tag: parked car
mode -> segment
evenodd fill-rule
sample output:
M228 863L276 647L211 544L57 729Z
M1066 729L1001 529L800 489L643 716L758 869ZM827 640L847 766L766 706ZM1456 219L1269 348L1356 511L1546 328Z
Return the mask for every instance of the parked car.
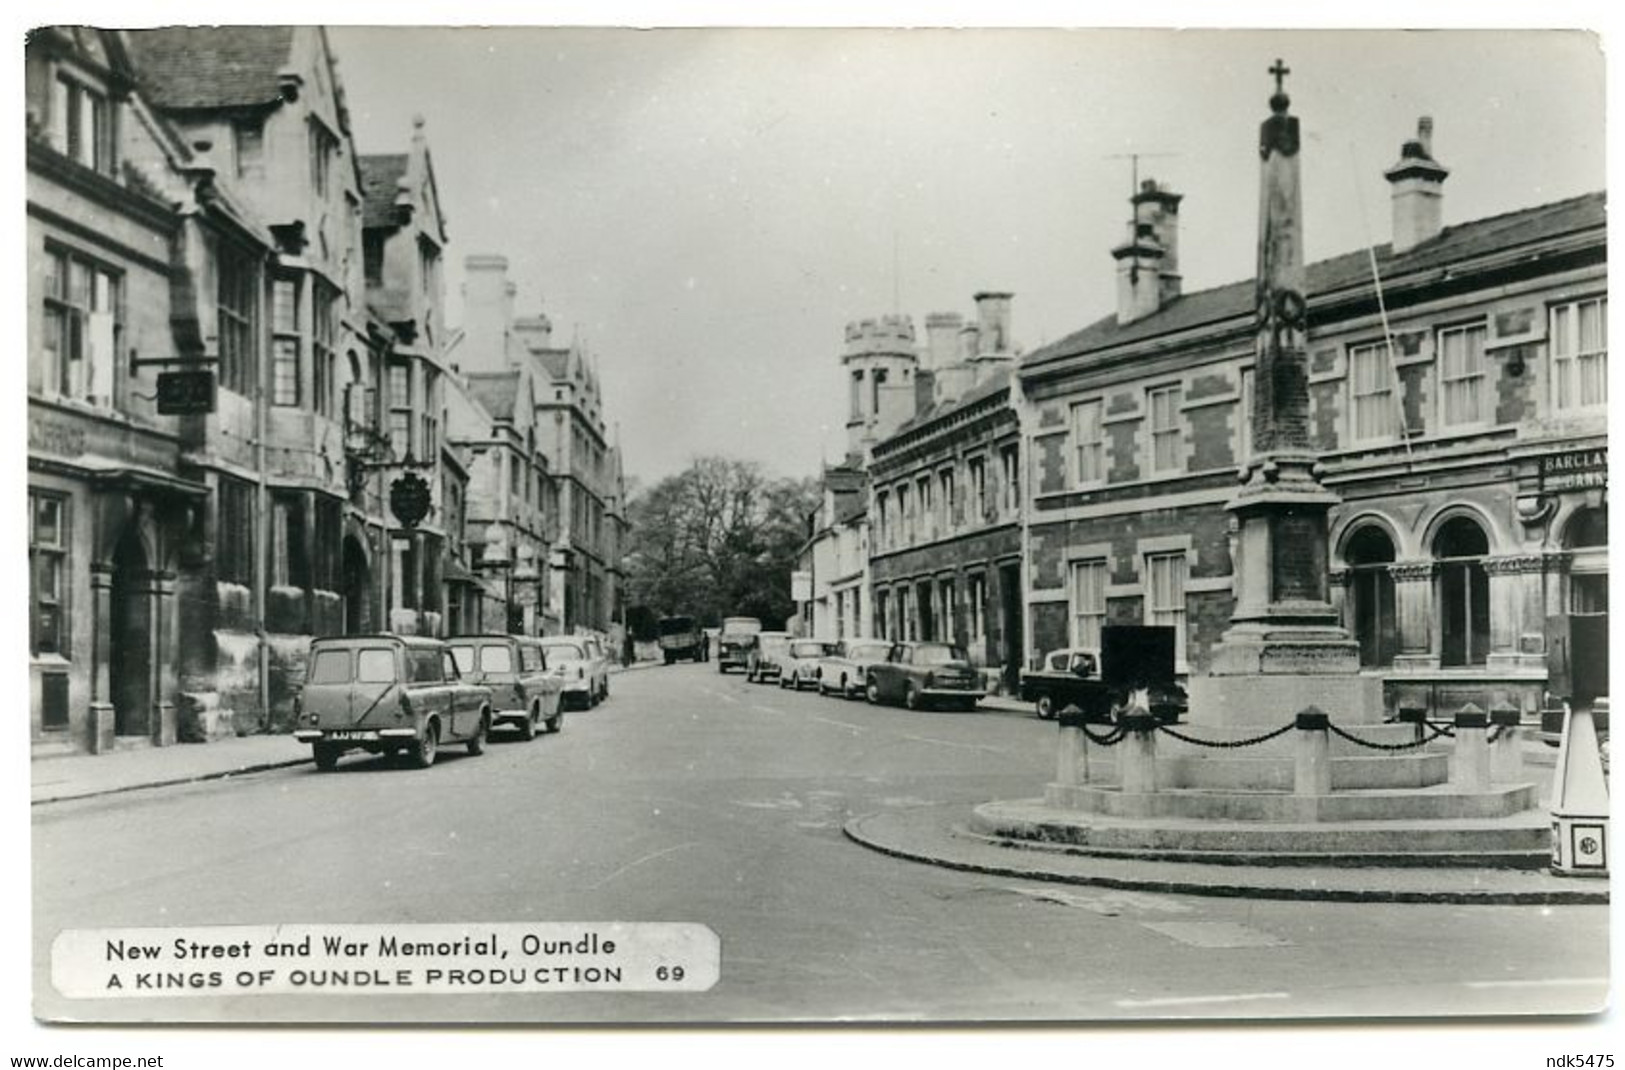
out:
M561 679L564 704L586 709L596 705L607 690L607 667L601 653L588 637L574 636L543 637L539 642L553 671Z
M658 623L658 641L666 666L684 659L698 662L704 659L705 638L694 618L687 616L673 616L660 619Z
M780 686L792 688L798 691L804 686L814 687L818 685L818 670L821 659L827 655L834 645L821 640L805 639L796 639L791 641L782 661L779 679Z
M748 669L750 653L763 629L761 620L753 617L729 617L724 619L719 635L716 649L719 672L725 672L731 667Z
M980 676L971 665L964 648L952 644L926 641L893 644L886 661L869 666L865 676L865 691L870 703L900 702L910 709L920 709L931 703L941 702L965 710L974 709L983 692Z
M502 634L453 637L446 642L461 674L468 682L486 686L491 689L493 726L515 727L523 740L530 740L540 731L559 732L563 724L562 698L563 680L550 671L543 648L535 638Z
M355 748L373 753L402 753L419 769L432 766L442 745L462 742L473 756L483 752L492 719L492 690L464 681L446 644L434 638L382 635L316 638L308 654L306 680L294 702L295 740L311 745L317 769L331 772L344 752Z
M587 633L582 638L586 648L590 665L589 675L597 684L595 703L605 701L609 696L609 671L612 661L610 649L604 636L594 633Z
M764 631L758 634L756 644L749 654L747 666L747 679L758 683L779 678L783 656L791 642L789 633L781 631Z
M821 694L838 693L847 698L863 697L868 669L873 665L885 661L893 644L885 639L853 639L837 642L825 656L820 659L817 678L818 689Z
M1070 647L1050 652L1044 659L1040 670L1022 673L1020 694L1024 700L1034 702L1038 717L1049 720L1070 707L1098 717L1116 717L1133 702L1136 691L1143 691L1141 699L1150 713L1169 723L1183 719L1188 707L1187 695L1175 676L1174 629L1163 626L1122 626L1108 626L1101 631L1101 647Z

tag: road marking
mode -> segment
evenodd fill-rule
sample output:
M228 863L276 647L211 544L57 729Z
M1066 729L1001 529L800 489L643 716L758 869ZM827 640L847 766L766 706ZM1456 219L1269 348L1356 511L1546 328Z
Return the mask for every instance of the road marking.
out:
M986 751L1001 754L1007 753L1004 749L987 745L963 743L905 734L899 737L905 740L935 744L963 749Z
M599 889L617 877L645 863L678 851L700 846L696 841L677 845L653 852L623 866L619 868L595 884L590 887L594 890Z
M1112 891L1094 895L1078 894L1051 888L1026 888L1015 886L1005 886L1008 891L1037 900L1082 908L1106 916L1119 916L1125 910L1171 913L1188 913L1191 908L1180 902L1132 892Z
M817 715L809 715L808 719L823 723L837 726L849 729L855 734L861 734L868 731L867 727Z
M1139 1008L1205 1004L1246 1002L1287 999L1291 996L1285 992L1266 992L1199 996L1150 998L1141 1000L1125 999L1114 1001L1115 1006L1127 1008Z
M1478 981L1474 982L1463 982L1465 987L1478 989L1528 987L1595 986L1609 984L1608 978L1554 978L1550 979Z
M772 714L783 715L785 711L756 704L752 704L752 709L762 712Z

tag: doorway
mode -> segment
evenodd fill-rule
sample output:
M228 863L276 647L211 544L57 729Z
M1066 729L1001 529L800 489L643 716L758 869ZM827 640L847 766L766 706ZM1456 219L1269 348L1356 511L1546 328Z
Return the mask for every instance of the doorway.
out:
M1583 510L1570 522L1566 541L1571 553L1568 597L1572 702L1577 707L1590 707L1597 698L1609 695L1607 516L1606 507Z
M115 549L109 604L109 696L114 708L115 734L119 736L150 737L153 687L152 658L151 584L145 550L137 531L132 526L123 536Z
M1007 693L1014 694L1019 690L1024 644L1020 563L1010 563L999 566L1002 623L1001 634L1003 645L1003 682Z
M363 634L368 631L368 610L371 604L370 595L370 573L365 554L355 536L348 536L343 540L341 568L341 583L344 617L342 631L348 635Z

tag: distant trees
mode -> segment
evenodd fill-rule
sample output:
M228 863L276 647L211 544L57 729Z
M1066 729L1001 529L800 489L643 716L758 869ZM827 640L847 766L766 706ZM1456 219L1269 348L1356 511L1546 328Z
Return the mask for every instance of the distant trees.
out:
M690 614L710 626L731 615L758 616L769 629L780 627L794 612L789 585L798 550L806 539L806 518L819 500L817 479L769 478L756 463L721 457L698 458L686 470L637 493L629 503L630 534L627 561L629 602L661 615Z

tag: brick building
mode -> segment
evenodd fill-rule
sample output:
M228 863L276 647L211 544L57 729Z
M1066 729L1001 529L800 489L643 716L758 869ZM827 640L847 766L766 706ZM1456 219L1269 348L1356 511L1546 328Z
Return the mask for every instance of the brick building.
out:
M1010 341L1010 295L999 293L977 294L978 319L966 325L957 314L935 313L927 318L928 339L922 367L917 370L916 414L870 449L871 580L876 634L897 639L936 639L964 645L974 666L987 670L989 681L1013 688L1022 660L1020 440L1017 413L1011 402L1011 371L1016 355Z
M1585 698L1606 692L1606 262L1604 197L1599 193L1451 226L1443 226L1444 166L1433 158L1429 120L1385 173L1392 189L1393 241L1307 265L1310 435L1321 457L1322 483L1341 498L1329 517L1333 605L1360 648L1363 671L1382 677L1387 705L1418 702L1437 709L1505 701L1532 710L1545 691ZM1183 294L1178 264L1180 195L1149 181L1134 195L1130 235L1118 248L1118 312L1027 356L1019 370L1031 496L1027 588L1031 656L1070 643L1090 645L1107 622L1160 623L1177 628L1183 668L1201 674L1234 609L1229 501L1246 451L1255 357L1254 281ZM1316 215L1315 190L1306 190L1309 226Z

